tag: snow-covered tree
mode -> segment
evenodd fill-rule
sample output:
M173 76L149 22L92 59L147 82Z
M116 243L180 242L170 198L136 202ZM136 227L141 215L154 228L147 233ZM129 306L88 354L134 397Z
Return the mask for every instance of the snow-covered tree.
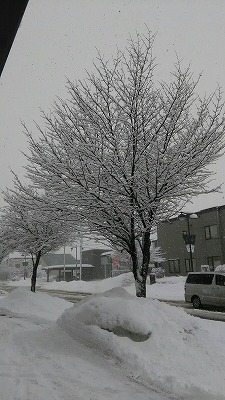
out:
M107 61L99 54L95 66L95 73L87 75L87 79L76 83L68 82L69 101L58 101L51 115L44 115L45 128L38 127L40 138L36 140L25 126L30 148L28 159L27 174L36 187L51 190L56 200L73 213L79 213L88 223L91 229L97 231L113 244L125 249L131 256L137 296L146 296L146 280L150 258L150 231L161 220L174 215L194 196L207 191L211 172L206 168L218 158L224 146L224 121L222 96L219 88L209 97L200 98L196 93L198 79L194 80L189 68L183 69L179 61L175 64L170 83L154 83L154 73L155 63L152 53L154 37L148 31L145 36L137 34L135 39L129 38L125 52L119 51L113 61ZM142 255L141 263L137 262L140 250Z
M15 250L25 254L30 254L32 258L33 268L31 282L31 291L35 292L37 270L41 256L53 250L56 250L69 242L72 237L72 226L59 211L55 211L52 207L48 207L44 195L40 196L30 187L25 187L23 192L17 189L5 192L4 197L6 204L1 216L0 223L1 230L0 237L0 242L4 250L3 257Z
M162 251L161 247L157 246L153 246L151 243L150 250L150 262L151 264L160 263L164 261L165 261L164 253Z

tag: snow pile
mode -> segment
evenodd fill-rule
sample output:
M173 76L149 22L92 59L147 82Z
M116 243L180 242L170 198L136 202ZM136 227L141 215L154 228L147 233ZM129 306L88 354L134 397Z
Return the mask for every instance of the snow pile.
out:
M55 298L45 294L36 292L36 293L31 292L29 288L25 287L17 288L5 297L0 299L0 311L9 311L18 315L22 316L31 317L33 316L54 321L62 314L65 309L71 307L71 303L61 299Z
M57 322L69 335L91 347L94 347L103 352L117 357L132 373L134 377L144 379L168 390L177 393L199 393L199 396L205 395L224 396L225 381L224 376L225 344L224 327L223 323L201 320L186 314L184 310L176 308L152 299L141 299L130 295L123 288L117 288L99 295L91 296L64 312Z
M157 280L155 284L147 286L147 297L164 300L173 300L177 301L184 300L184 286L186 278L187 277L181 276L172 276L170 277L165 277L158 279Z
M56 340L55 348L59 349L59 341L53 338L60 334L60 344L64 343L67 349L70 334L71 340L70 345L75 348L73 357L70 353L71 360L77 357L77 349L83 348L81 343L96 354L102 354L104 359L108 359L105 355L109 355L114 359L120 360L123 370L128 371L132 379L145 383L147 387L153 387L160 391L167 391L186 399L207 400L225 400L224 391L225 383L224 370L225 348L224 323L200 319L189 315L183 310L150 298L145 299L137 298L129 293L126 286L112 289L103 293L90 296L73 306L64 300L52 297L40 292L32 293L29 288L24 287L18 288L0 300L0 311L7 311L6 316L27 317L40 327L40 318L44 318L47 322L52 321L51 330L43 331L43 345L47 336L51 335L51 340ZM169 278L167 282L149 286L149 290L155 290L161 286L165 288L165 293L167 286L180 287L181 279ZM10 324L13 319L2 318L1 323ZM43 364L48 356L47 346L45 350L47 355L43 355ZM22 324L22 319L18 321L16 317L15 324ZM41 336L39 331L36 340ZM63 365L67 365L68 359Z
M93 281L73 281L67 282L63 281L57 282L58 281L48 282L42 280L44 279L37 279L37 287L41 287L48 290L59 290L76 292L91 293L100 293L113 288L122 286L122 287L131 285L134 286L134 280L132 272L121 274L116 277ZM7 282L9 286L17 286L15 287L24 286L30 286L31 282L30 277L26 279L22 279L18 281L9 281Z
M102 293L108 290L118 287L122 287L126 289L130 294L135 295L135 287L133 275L131 272L129 273L122 274L116 277L104 279L103 280L84 282L86 281L58 282L52 282L41 284L42 288L50 290L59 290L75 292L90 293ZM172 276L170 277L160 278L156 280L156 283L152 285L147 284L147 297L165 300L184 300L184 284L187 277L180 276L176 277Z
M31 278L21 278L17 280L7 280L9 281L2 283L5 285L19 287L23 286L27 286L31 287ZM41 285L44 283L46 283L46 278L42 278L44 277L40 278L37 278L37 287L43 286Z
M86 281L56 282L44 282L39 279L37 281L37 288L41 286L43 288L49 290L55 290L68 291L76 293L102 293L116 287L124 287L130 294L135 295L135 287L133 275L131 272L111 278L101 280L84 282ZM156 283L152 285L147 284L147 297L165 300L184 300L184 285L186 277L178 276L179 277L171 276L172 277L167 277L156 279ZM8 286L30 286L30 279L23 280L13 282L8 282Z
M93 281L79 281L63 282L65 281L57 282L51 282L42 284L41 286L46 289L51 290L59 289L60 290L73 291L87 293L100 293L113 288L116 287L132 285L134 286L134 280L133 275L130 271L130 273L122 274L116 277Z
M215 268L215 272L216 271L219 272L217 271L221 272L225 272L225 265L223 264L224 265L220 265Z

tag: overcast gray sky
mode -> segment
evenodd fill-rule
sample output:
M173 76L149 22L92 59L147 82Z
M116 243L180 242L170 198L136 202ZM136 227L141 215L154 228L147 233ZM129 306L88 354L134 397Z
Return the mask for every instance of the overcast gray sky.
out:
M26 151L26 142L21 124L21 119L33 130L33 120L41 123L39 107L48 112L57 96L67 97L65 85L67 76L70 80L81 79L85 76L85 70L93 70L92 62L96 55L96 47L107 56L115 53L116 45L123 47L129 34L133 34L137 30L144 33L146 24L152 32L157 32L154 50L157 61L156 78L165 80L173 68L173 63L176 59L176 54L187 66L190 62L192 70L196 75L203 71L203 75L198 88L200 94L213 92L218 83L225 92L225 53L224 49L225 39L225 0L218 0L30 0L0 81L0 190L12 186L12 177L10 173L10 167L22 177L24 172L22 167L26 162L20 151ZM192 211L217 205L225 204L225 186L222 185L223 193L200 197L188 208ZM215 165L216 183L223 183L224 179L225 156ZM4 204L0 199L0 205Z

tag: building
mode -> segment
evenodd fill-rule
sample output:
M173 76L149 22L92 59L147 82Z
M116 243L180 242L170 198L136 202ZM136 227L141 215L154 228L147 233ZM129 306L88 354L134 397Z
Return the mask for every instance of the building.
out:
M89 264L83 264L83 262L81 267L80 264L80 260L77 260L70 254L49 253L42 256L40 262L42 269L46 272L47 278L47 282L55 278L57 281L66 280L64 281L80 280L80 272L81 274L81 279L85 281L92 279L94 266Z
M161 248L166 260L160 264L166 271L167 274L173 274L186 275L191 271L199 271L205 268L213 270L219 265L225 264L225 205L218 207L214 207L202 210L196 213L182 213L177 218L173 218L168 221L163 222L158 228L158 244Z
M18 252L13 252L3 259L0 265L0 280L14 279L18 279L23 277L25 278L29 276L30 276L33 266L33 264L32 259L30 255L24 255Z
M111 277L111 266L107 265L107 268L106 266L101 264L101 255L107 251L106 248L100 248L98 249L83 250L82 253L82 263L85 263L90 264L94 266L94 268L92 271L92 278L93 280L98 279L102 279L106 278Z
M108 251L101 254L101 264L104 269L105 278L110 276L114 277L123 273L126 273L131 271L131 263L130 259L127 254L125 257L123 253L111 250L112 251Z

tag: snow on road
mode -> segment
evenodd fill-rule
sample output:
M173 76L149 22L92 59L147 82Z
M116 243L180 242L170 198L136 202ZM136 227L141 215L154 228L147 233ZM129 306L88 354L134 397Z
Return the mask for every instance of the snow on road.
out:
M177 298L182 295L183 278L164 279L159 283L148 287L148 299L137 299L133 294L133 284L127 276L91 284L97 293L74 305L61 299L51 297L44 293L31 293L28 286L18 288L0 300L0 351L0 400L106 400L191 400L225 400L224 390L225 386L224 368L225 348L224 323L199 319L186 314L184 310L176 308L152 299L154 286L155 297L160 297L160 291L164 290L164 295ZM80 282L79 291L82 286L85 290L85 282Z

